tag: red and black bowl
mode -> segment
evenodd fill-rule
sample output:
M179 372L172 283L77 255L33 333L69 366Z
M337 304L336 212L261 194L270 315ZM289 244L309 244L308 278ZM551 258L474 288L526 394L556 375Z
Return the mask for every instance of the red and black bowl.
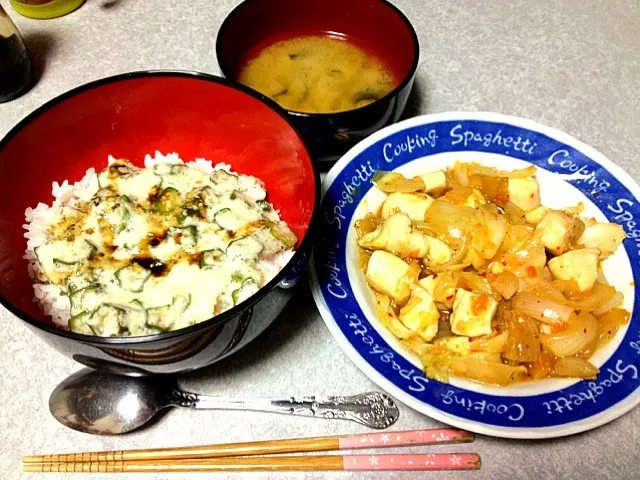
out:
M398 81L397 86L385 96L361 108L335 113L315 114L287 111L290 118L301 132L313 156L322 166L334 161L358 142L381 128L398 121L406 105L413 83L419 59L419 44L415 30L404 14L389 2L381 0L245 0L226 17L218 33L216 48L218 62L224 76L236 80L243 66L262 49L278 41L304 35L329 35L343 37L365 48L384 61L390 68Z
M154 71L130 73L107 78L79 87L52 100L25 118L0 141L0 176L3 180L0 199L0 303L57 350L88 366L129 374L177 373L206 366L238 350L264 331L281 311L292 294L292 288L305 270L311 245L313 225L317 216L320 188L318 171L302 139L285 114L275 103L251 90L217 77L195 73ZM177 152L185 161L201 157L230 164L235 171L255 176L265 182L269 199L299 238L295 254L280 273L254 295L228 311L188 328L145 337L101 337L78 334L55 326L33 301L33 288L23 256L26 246L23 227L25 209L41 202L50 204L52 181L78 181L89 168L104 169L109 154L142 165L145 154L157 151L164 153Z

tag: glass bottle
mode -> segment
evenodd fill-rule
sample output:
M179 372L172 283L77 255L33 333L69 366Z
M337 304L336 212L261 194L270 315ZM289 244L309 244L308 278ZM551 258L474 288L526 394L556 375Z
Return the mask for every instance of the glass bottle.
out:
M0 103L9 101L24 93L31 84L33 76L33 70L31 61L26 47L17 29L12 21L4 10L0 4Z
M17 12L26 17L38 19L49 19L62 16L72 12L81 6L84 0L10 0L10 3Z

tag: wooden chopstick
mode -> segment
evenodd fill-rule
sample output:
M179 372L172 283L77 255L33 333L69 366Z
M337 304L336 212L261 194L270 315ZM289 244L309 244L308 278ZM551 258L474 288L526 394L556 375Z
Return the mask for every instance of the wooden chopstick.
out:
M316 471L339 470L362 471L387 471L410 470L416 471L455 470L475 470L480 468L480 456L474 453L442 454L394 454L372 455L329 455L307 456L237 457L211 459L167 460L150 462L138 461L84 462L25 464L22 470L26 472L87 472L110 473L161 472L258 471Z
M193 459L306 452L393 447L413 445L426 445L471 442L474 438L472 433L456 429L428 429L379 433L275 440L182 447L77 453L23 456L23 463L108 462L164 460L169 459Z

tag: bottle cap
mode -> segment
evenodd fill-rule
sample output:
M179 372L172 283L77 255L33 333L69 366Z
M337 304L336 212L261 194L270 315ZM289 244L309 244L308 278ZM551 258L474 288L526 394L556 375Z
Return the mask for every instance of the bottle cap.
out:
M32 3L28 0L10 0L10 3L18 13L26 17L37 19L49 19L59 17L70 13L80 7L85 0L52 0L45 3L39 2L34 2Z

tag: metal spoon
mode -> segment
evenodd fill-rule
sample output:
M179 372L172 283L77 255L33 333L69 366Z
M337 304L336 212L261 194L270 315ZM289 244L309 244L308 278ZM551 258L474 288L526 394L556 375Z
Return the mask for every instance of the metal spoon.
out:
M196 409L241 410L281 413L302 416L351 420L376 429L386 428L395 423L399 416L399 410L393 400L385 394L374 392L345 397L293 397L278 399L247 399L212 397L179 390L165 378L149 377L131 377L87 369L83 369L64 380L52 393L49 402L49 408L54 417L65 426L82 432L102 435L127 433L146 424L159 412L167 407L175 406Z

